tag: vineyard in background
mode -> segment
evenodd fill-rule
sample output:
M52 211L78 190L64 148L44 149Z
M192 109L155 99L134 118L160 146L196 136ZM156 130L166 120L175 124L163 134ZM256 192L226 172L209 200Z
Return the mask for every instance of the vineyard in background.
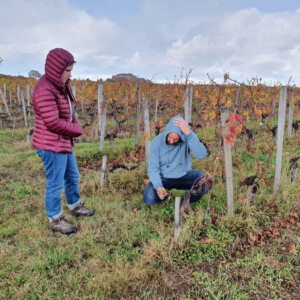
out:
M99 97L98 88L99 83L103 85L103 94L107 109L107 121L111 130L113 130L118 134L128 131L134 133L138 96L137 90L139 87L141 99L146 99L149 105L150 120L155 123L158 131L162 120L165 124L168 119L177 114L183 114L186 96L192 98L192 108L190 124L193 128L206 127L213 125L218 125L220 121L219 108L225 106L244 117L244 122L257 121L264 123L267 118L277 117L277 112L280 86L268 86L261 84L259 79L254 78L247 84L228 83L218 84L212 81L210 85L198 85L187 83L178 83L156 84L149 81L139 82L122 81L118 82L108 81L104 82L73 80L73 86L78 102L77 112L79 113L82 124L86 129L84 134L89 135L88 127L95 125L98 121L98 106L97 102ZM0 128L12 128L14 122L16 127L29 127L33 127L33 111L31 101L31 94L36 81L32 78L0 76ZM287 99L293 98L291 102L295 112L295 119L299 118L300 98L300 88L294 87L288 89Z

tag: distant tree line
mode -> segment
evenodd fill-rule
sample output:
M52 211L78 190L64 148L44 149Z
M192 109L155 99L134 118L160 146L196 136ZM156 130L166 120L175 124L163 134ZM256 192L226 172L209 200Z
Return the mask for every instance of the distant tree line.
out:
M28 74L29 77L32 78L37 79L41 78L42 75L37 71L35 70L31 70Z

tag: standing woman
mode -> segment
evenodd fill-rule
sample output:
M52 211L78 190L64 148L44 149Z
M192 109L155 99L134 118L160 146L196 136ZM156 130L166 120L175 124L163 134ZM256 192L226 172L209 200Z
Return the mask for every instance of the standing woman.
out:
M36 84L33 94L33 102L35 114L35 126L33 135L32 144L43 163L45 169L46 181L45 204L46 213L49 220L49 226L51 230L60 232L64 234L68 234L76 232L77 228L66 220L62 213L61 204L61 192L64 187L68 207L72 216L90 216L94 215L95 211L86 208L80 198L78 181L79 179L79 172L75 156L73 150L73 138L82 135L82 129L80 125L75 112L76 108L76 101L71 89L71 74L75 61L73 55L64 49L57 48L50 51L47 56L45 66L45 73Z

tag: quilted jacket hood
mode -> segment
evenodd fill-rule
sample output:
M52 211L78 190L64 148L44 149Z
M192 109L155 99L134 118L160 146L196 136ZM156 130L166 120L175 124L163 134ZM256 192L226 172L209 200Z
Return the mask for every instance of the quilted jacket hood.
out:
M61 78L64 71L68 66L75 62L74 58L72 54L66 50L61 48L55 48L49 52L46 58L45 67L45 74L48 79L56 85L60 87L62 87Z

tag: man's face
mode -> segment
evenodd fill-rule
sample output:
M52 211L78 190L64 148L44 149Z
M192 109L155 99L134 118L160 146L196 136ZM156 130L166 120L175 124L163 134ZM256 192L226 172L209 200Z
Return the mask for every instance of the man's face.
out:
M61 79L63 86L67 81L67 80L71 78L72 76L71 71L72 73L73 67L73 63L72 65L68 66L65 70L62 75L62 79Z
M173 145L177 144L180 140L180 138L178 134L176 133L169 133L167 137L167 142L169 145Z

